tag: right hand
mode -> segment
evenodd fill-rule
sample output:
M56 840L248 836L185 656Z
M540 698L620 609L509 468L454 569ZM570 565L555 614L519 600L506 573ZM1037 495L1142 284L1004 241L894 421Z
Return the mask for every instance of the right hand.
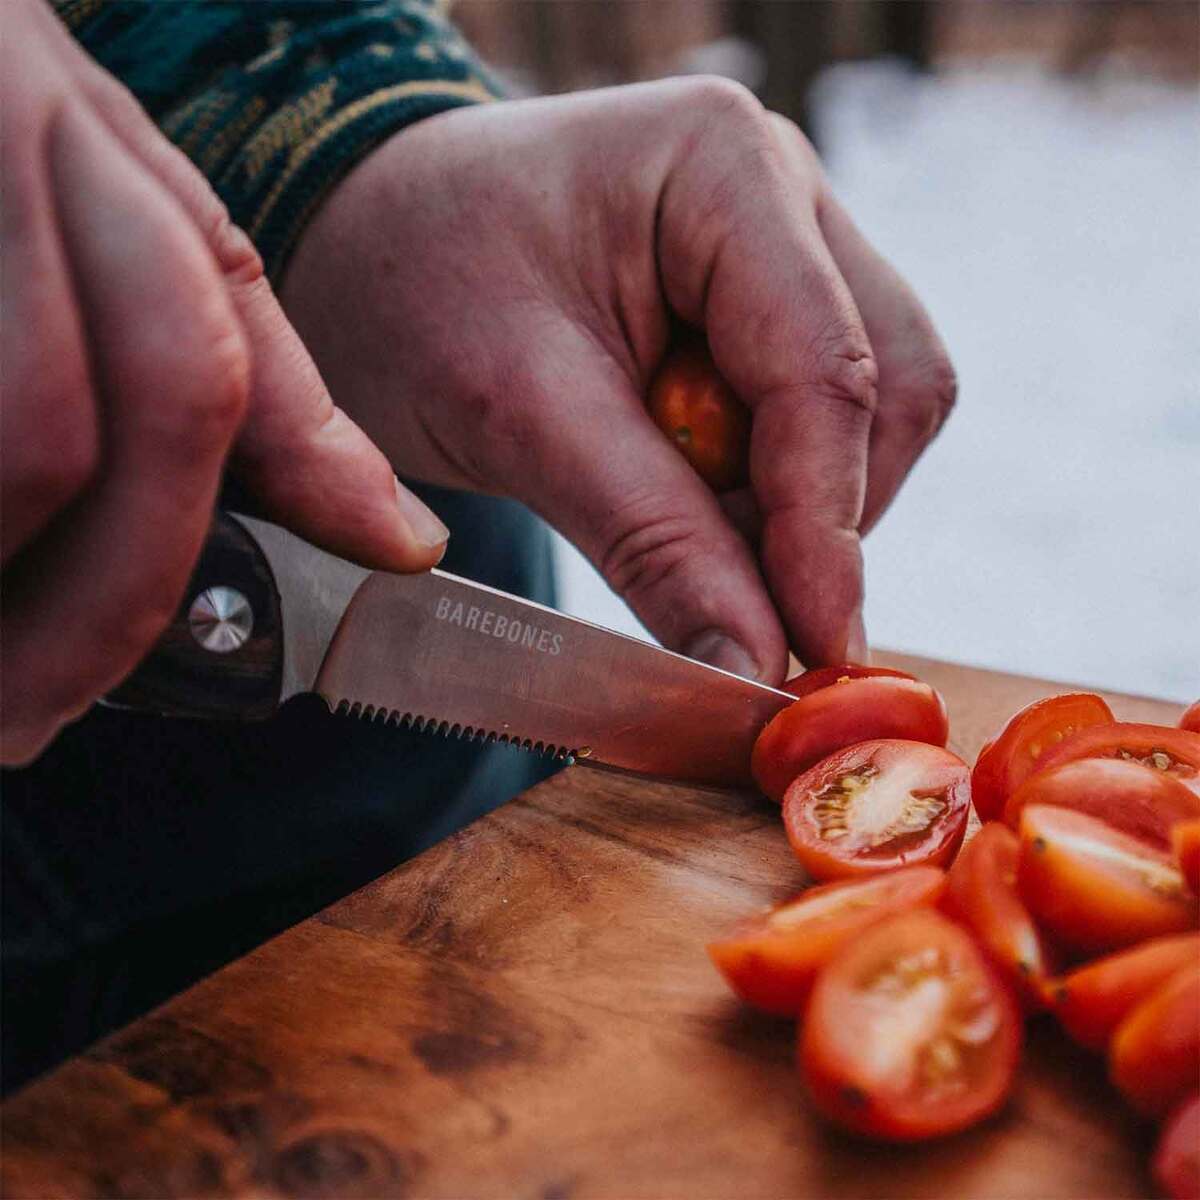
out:
M314 365L276 302L255 250L192 164L161 135L130 94L81 50L41 0L7 0L0 77L5 133L0 160L3 195L3 399L0 407L3 615L0 762L17 765L33 758L61 726L122 680L149 649L179 604L210 521L224 466L229 458L269 515L314 542L373 567L414 572L439 560L448 534L434 515L398 485L385 457L332 401Z

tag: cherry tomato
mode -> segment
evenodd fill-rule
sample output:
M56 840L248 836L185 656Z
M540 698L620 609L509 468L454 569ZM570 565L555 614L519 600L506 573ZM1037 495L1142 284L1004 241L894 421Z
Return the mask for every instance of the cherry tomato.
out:
M795 854L812 878L822 880L856 876L924 863L943 867L952 860L964 836L969 813L969 767L947 749L918 742L892 739L861 742L828 757L794 780L785 793L782 812L786 832Z
M1113 1035L1109 1057L1110 1078L1135 1109L1149 1117L1160 1118L1200 1086L1200 962L1181 969L1159 987L1127 1016Z
M1164 772L1194 790L1200 790L1200 734L1176 728L1146 724L1116 723L1111 725L1092 727L1078 731L1044 754L1038 763L1038 771L1047 770L1063 763L1085 758L1116 758L1137 761L1148 767Z
M975 810L982 821L1000 819L1006 800L1032 771L1035 764L1046 751L1072 733L1084 727L1112 723L1114 718L1107 704L1098 696L1087 692L1049 697L1035 702L1018 711L998 734L983 747L977 759L972 778L972 794Z
M945 888L945 873L933 867L915 867L861 880L848 880L816 887L767 912L748 919L728 937L709 945L708 954L738 995L755 1006L780 1015L795 1016L802 1012L817 971L846 941L886 916L915 906L935 904Z
M800 1038L800 1069L816 1107L829 1119L854 1132L890 1140L913 1141L950 1133L976 1123L999 1108L1011 1088L1019 1052L1021 1025L1015 1003L967 932L930 909L916 909L879 922L847 944L818 975Z
M1152 1174L1163 1194L1173 1200L1196 1200L1200 1195L1200 1093L1196 1093L1180 1104L1163 1128L1151 1165Z
M1172 847L1175 858L1193 894L1200 895L1200 820L1189 820L1180 823L1172 830Z
M868 739L899 738L944 746L949 733L945 707L939 694L927 684L903 678L873 677L850 680L812 692L780 711L763 729L752 751L752 772L761 789L778 802L794 779L822 759L840 749Z
M696 340L671 350L661 364L650 386L648 406L652 418L697 472L714 491L721 492L744 486L748 481L748 471L751 416L718 372L705 343Z
M793 677L782 685L782 690L789 692L798 698L818 690L846 680L873 677L892 677L908 679L916 678L909 673L889 668L865 666L852 664L845 664L838 666L823 667L811 669Z
M1098 1051L1104 1051L1118 1025L1137 1005L1180 969L1190 963L1200 962L1200 934L1193 933L1156 938L1085 965L1048 984L1044 993L1065 1031L1080 1045Z
M1018 866L1018 890L1041 928L1064 947L1088 955L1122 948L1149 938L1188 930L1197 924L1197 900L1188 894L1181 874L1165 853L1086 814L1065 808L1030 804L1023 809L1020 830L1021 845Z
M1171 847L1171 829L1182 820L1200 817L1200 795L1192 791L1166 772L1146 767L1139 762L1108 758L1077 760L1035 772L1009 798L1004 810L1004 821L1015 829L1019 824L1022 810L1028 804L1052 804L1088 813L1129 834L1165 850Z
M1017 836L1003 823L989 822L964 846L950 870L942 909L972 932L999 972L1031 1008L1042 1004L1042 985L1054 970L1050 949L1044 944L1032 917L1015 889L1019 846Z
M1200 734L1200 700L1197 700L1184 711L1177 725L1182 729Z

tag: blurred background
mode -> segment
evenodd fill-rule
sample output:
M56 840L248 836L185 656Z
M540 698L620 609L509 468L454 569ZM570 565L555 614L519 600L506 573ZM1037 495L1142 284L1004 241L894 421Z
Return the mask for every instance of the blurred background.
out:
M1200 695L1200 6L1192 0L1024 0L460 0L453 12L466 35L517 93L552 92L703 71L735 77L804 127L824 157L836 190L867 235L916 287L943 333L961 377L959 409L867 544L867 632L875 645L1075 682L1186 700ZM567 611L643 636L638 622L570 546L561 543L561 600Z

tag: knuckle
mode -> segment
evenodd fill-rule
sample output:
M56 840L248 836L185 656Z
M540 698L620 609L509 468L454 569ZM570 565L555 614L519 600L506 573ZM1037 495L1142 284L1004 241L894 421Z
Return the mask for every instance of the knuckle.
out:
M670 584L706 556L694 518L663 506L660 499L651 496L632 501L614 514L612 526L601 542L608 547L598 564L601 574L610 587L634 604Z
M955 406L957 395L957 377L949 358L942 354L931 360L914 374L912 381L898 393L895 403L897 416L911 432L913 439L920 442L930 442L940 431Z
M689 79L682 91L683 102L693 111L700 111L705 118L738 124L765 128L767 113L762 104L750 89L736 81L719 75L699 75Z
M816 373L811 388L817 395L837 404L855 407L872 414L876 411L879 377L878 366L871 348L864 338L851 332L839 331L825 339L818 353Z
M264 267L260 254L247 233L233 221L226 206L204 182L210 198L206 211L202 231L222 273L231 283L242 285L255 284L264 277Z
M251 372L250 353L242 330L231 313L210 313L196 322L188 347L180 349L176 357L178 373L185 382L174 394L172 402L161 406L158 426L166 437L188 448L224 447L231 441L245 414L249 403Z

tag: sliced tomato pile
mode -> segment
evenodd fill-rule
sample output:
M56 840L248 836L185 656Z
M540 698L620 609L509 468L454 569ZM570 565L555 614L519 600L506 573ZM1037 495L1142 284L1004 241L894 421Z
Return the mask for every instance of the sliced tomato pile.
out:
M1073 1041L1108 1058L1110 1079L1137 1113L1164 1124L1151 1169L1161 1189L1174 1198L1200 1193L1200 701L1174 727L1119 722L1102 697L1080 692L1040 700L1018 711L982 749L972 770L946 747L949 731L945 707L935 689L901 672L848 664L806 672L786 684L797 698L764 728L754 748L753 773L765 793L779 802L789 844L810 880L832 880L752 918L709 948L710 957L739 996L763 1009L799 1020L799 1068L812 1102L828 1119L860 1135L907 1142L952 1133L995 1113L1011 1090L1021 1038L1021 1011L1049 1010ZM970 804L985 823L963 845Z

